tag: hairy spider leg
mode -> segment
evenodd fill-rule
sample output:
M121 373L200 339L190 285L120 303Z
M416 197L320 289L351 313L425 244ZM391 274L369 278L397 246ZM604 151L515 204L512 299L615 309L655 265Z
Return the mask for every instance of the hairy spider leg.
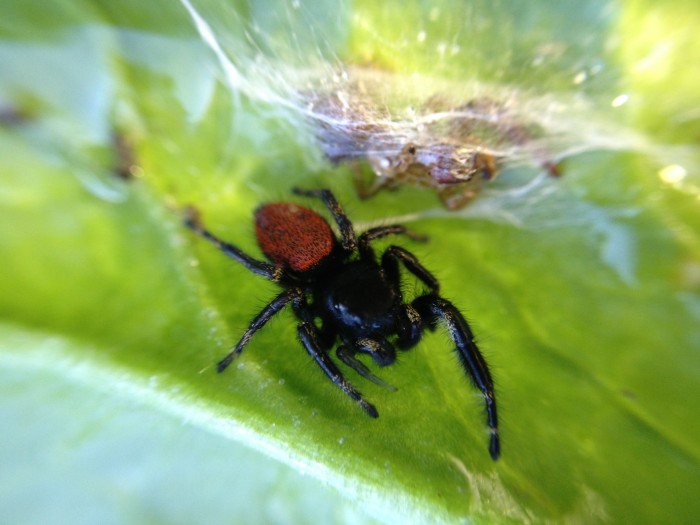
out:
M357 352L357 350L348 345L342 344L337 347L336 355L343 363L352 368L359 374L366 379L389 391L396 391L397 388L372 373L366 365L354 357Z
M218 363L217 368L217 372L223 372L242 351L244 347L248 344L253 335L259 330L275 315L285 308L289 303L302 301L304 297L304 291L300 288L291 288L282 292L278 295L267 305L263 309L251 322L241 338L231 352Z
M373 261L374 253L371 247L371 242L390 235L405 235L415 241L424 242L428 242L428 236L414 232L401 225L387 225L372 228L362 233L358 240L358 247L361 253L365 257L371 257Z
M292 191L295 195L320 198L331 213L339 229L341 236L341 245L345 253L350 254L355 250L356 244L356 238L352 223L349 219L331 191L326 189L314 190L306 190L294 187Z
M200 222L197 211L190 207L186 212L184 224L193 231L213 244L228 256L244 265L248 269L252 272L275 282L279 282L285 277L285 273L281 268L269 263L255 259L236 246L220 239L205 228Z
M420 341L422 337L424 326L424 322L420 314L412 304L404 304L401 312L403 316L397 320L396 332L397 336L396 346L402 350L408 350L415 346Z
M374 338L362 338L354 341L354 346L358 352L364 353L370 355L376 364L383 367L393 364L396 359L396 352L394 347L386 339L382 338L372 339Z
M487 421L490 431L489 453L494 461L500 456L500 444L495 396L493 382L486 362L475 343L473 334L467 322L457 308L448 301L435 295L429 294L417 298L412 303L421 314L433 325L440 321L444 322L451 338L455 344L461 364L475 386L481 390L485 400L487 416Z
M399 266L400 261L409 271L429 288L430 293L437 295L439 291L439 284L437 280L417 259L412 253L398 246L390 246L382 256L381 265L386 275L393 283L397 290L401 289ZM398 337L396 344L401 350L407 350L415 346L421 339L424 326L423 318L413 305L404 303L402 314L397 323L396 330Z
M374 418L378 418L378 412L374 406L363 398L362 394L353 387L344 377L336 365L324 350L319 339L319 335L317 331L310 323L303 322L298 325L298 333L301 341L307 351L313 358L329 379L360 405L368 415Z
M398 285L400 277L398 265L399 262L403 263L404 267L427 286L432 294L438 295L440 286L438 280L434 277L430 271L426 269L412 253L400 246L390 245L382 256L381 264L383 269L392 280Z

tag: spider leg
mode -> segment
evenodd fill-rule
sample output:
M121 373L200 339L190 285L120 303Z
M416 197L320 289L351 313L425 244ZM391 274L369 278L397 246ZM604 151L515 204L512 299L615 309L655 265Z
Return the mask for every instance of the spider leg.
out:
M422 336L424 325L423 320L420 314L412 304L404 304L399 318L397 322L396 331L398 338L396 344L399 349L406 350L416 345L420 340Z
M336 332L326 323L322 323L321 327L317 327L316 320L319 314L313 304L309 304L305 295L298 300L293 302L292 306L295 313L301 322L306 323L313 327L316 334L316 339L321 349L327 352L335 344L337 337Z
M369 368L353 356L357 353L349 346L342 344L336 349L336 356L344 363L355 370L359 374L366 379L390 391L396 391L397 388L381 379L370 371Z
M220 361L217 366L218 372L223 372L240 353L250 340L252 336L268 322L274 315L278 313L291 302L300 302L304 297L303 289L297 288L292 288L282 292L278 295L254 318L233 350Z
M191 207L185 209L184 225L202 237L208 240L228 256L244 265L248 269L252 272L273 281L278 282L282 280L285 276L283 270L276 266L253 258L234 245L226 242L220 239L203 227L201 223L198 211Z
M428 236L411 230L402 225L395 224L393 225L387 225L371 228L362 233L358 239L358 243L368 244L378 239L391 235L399 235L403 234L414 240L422 242L428 241Z
M389 277L398 285L400 281L398 263L402 262L406 269L414 275L426 285L430 290L431 294L437 295L439 291L439 282L418 260L411 252L401 247L392 245L383 253L381 264L383 269Z
M379 339L361 338L355 341L353 346L356 352L359 352L367 354L371 356L377 365L382 366L387 366L393 364L396 359L396 352L393 346L384 338Z
M402 297L399 267L399 261L403 262L404 266L430 288L432 294L437 294L439 290L439 282L417 259L413 254L398 246L391 246L383 253L381 265L383 270L398 292ZM416 345L421 338L424 326L423 318L412 304L402 304L397 319L395 328L398 336L396 344L399 349L406 350Z
M451 338L456 346L458 356L466 374L468 375L475 386L480 389L485 399L488 425L490 429L489 453L495 461L500 455L500 446L495 395L493 382L486 362L475 343L473 334L467 322L457 308L448 301L433 294L417 297L412 303L420 314L430 322L434 323L439 320L445 323Z
M360 405L370 417L377 418L378 413L374 405L365 400L359 391L358 391L343 377L342 373L324 350L319 339L318 331L309 323L303 322L298 325L298 332L300 339L308 353L310 354L329 379Z
M340 231L341 237L341 246L346 253L350 253L354 251L357 244L355 233L351 222L331 191L326 189L312 190L306 190L294 187L292 190L294 194L303 196L320 198L331 213Z
M426 242L428 237L408 229L402 225L386 225L372 228L362 233L358 239L358 248L363 258L367 259L374 260L374 252L371 246L371 242L390 235L405 235L414 240L422 242Z
M365 200L370 198L376 194L387 185L387 177L380 175L378 175L372 170L369 181L367 176L363 171L363 166L355 160L350 163L350 167L355 188L360 199Z

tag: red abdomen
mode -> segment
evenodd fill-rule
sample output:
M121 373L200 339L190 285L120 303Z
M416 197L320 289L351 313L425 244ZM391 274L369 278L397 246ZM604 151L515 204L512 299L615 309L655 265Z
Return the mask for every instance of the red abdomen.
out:
M331 228L325 219L310 209L290 203L269 203L258 208L255 213L256 235L260 247L267 258L276 264L295 272L302 273L312 270L333 252L335 237Z

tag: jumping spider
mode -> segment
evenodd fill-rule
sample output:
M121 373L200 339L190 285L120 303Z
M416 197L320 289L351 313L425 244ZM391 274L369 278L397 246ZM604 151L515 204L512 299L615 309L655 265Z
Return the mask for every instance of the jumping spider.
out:
M253 272L279 284L283 289L252 321L233 350L218 363L218 372L224 371L250 341L251 337L275 315L290 304L299 320L298 335L304 347L330 380L361 406L370 417L378 417L377 409L370 403L346 379L329 354L339 338L340 344L335 352L338 359L370 381L387 386L356 358L356 354L368 354L378 366L392 365L396 358L396 349L408 350L420 341L424 328L434 330L440 321L446 326L464 371L484 397L490 434L489 453L494 460L499 457L500 448L494 387L487 363L478 348L468 323L454 305L439 295L439 283L412 253L399 246L389 246L378 260L372 247L372 241L392 235L404 235L416 239L423 239L399 224L372 228L356 236L352 224L330 190L294 190L294 194L321 199L332 215L340 234L338 238L325 218L310 209L288 202L267 203L256 209L255 220L257 241L268 262L255 259L236 246L223 241L204 228L195 210L190 209L185 220L185 225ZM429 289L409 303L405 303L400 284L400 264Z

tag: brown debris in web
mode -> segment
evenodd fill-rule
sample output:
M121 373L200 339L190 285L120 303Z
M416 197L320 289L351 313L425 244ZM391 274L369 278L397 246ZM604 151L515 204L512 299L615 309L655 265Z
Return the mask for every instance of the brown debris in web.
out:
M22 108L11 105L7 105L0 103L0 127L15 127L30 122L33 117L28 111Z
M126 181L130 181L134 179L138 170L138 164L135 150L133 142L130 136L123 131L116 128L112 130L111 139L111 145L114 157L114 164L111 171L114 176Z
M480 97L458 102L444 95L424 96L418 104L407 102L398 95L387 94L386 75L370 72L368 77L328 88L302 93L308 114L312 117L314 132L326 157L334 164L347 163L352 167L359 196L367 198L384 189L392 189L406 183L434 189L448 209L459 209L472 200L488 182L495 178L502 164L511 158L529 156L538 158L535 163L553 175L559 175L556 162L547 158L537 142L545 135L543 127L523 119L509 105L492 98ZM369 181L360 169L363 164L369 165L373 176Z

